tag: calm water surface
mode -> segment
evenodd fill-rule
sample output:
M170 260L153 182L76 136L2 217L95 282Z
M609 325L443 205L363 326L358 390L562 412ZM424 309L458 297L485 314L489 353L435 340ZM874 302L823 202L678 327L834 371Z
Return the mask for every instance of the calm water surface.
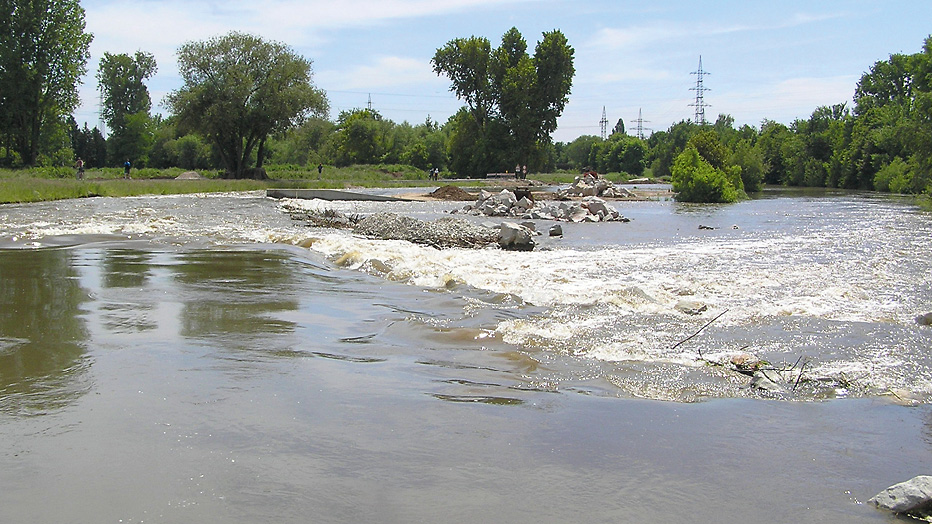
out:
M291 219L282 206L326 206L361 215L386 209L426 219L443 216L463 203L358 203L279 202L255 193L72 201L0 207L0 522L856 522L893 521L862 502L890 484L932 472L932 329L916 325L913 317L932 310L932 218L904 200L866 193L807 194L774 191L759 199L731 206L690 206L668 202L615 204L631 223L564 225L565 238L544 238L531 254L486 250L438 250L308 227ZM725 359L744 350L774 363L805 364L805 379L776 394L749 387L749 378L696 358ZM684 299L708 308L694 317L676 309ZM721 317L690 341L673 347L721 313Z

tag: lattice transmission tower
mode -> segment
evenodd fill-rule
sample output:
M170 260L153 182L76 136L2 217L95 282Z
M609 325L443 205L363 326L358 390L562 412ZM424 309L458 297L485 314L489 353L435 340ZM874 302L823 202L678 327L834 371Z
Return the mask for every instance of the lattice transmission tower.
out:
M700 54L698 70L690 73L697 76L696 86L689 89L696 92L696 101L688 106L695 107L695 124L703 125L707 123L705 115L705 108L712 107L704 101L704 92L711 90L705 87L703 83L704 76L710 74L702 69L702 59Z
M601 139L604 141L607 137L607 130L608 120L606 114L605 105L603 107L602 117L600 121Z
M645 131L652 131L642 125L645 123L651 122L643 119L642 114L642 109L639 108L639 113L638 117L634 122L637 126L637 137L643 140Z

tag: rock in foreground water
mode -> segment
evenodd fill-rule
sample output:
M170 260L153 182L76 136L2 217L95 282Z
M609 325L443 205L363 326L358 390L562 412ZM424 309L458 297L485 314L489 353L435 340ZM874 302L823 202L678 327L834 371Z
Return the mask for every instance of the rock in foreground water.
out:
M906 481L895 485L888 488L869 500L878 507L898 513L913 513L927 511L932 509L932 476L918 476Z

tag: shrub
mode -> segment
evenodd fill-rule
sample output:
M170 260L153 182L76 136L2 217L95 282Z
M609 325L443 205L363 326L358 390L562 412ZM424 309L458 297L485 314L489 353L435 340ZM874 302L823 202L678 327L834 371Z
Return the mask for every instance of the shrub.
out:
M736 166L727 167L724 171L713 167L701 157L695 147L690 146L677 156L671 170L673 191L677 193L676 199L683 202L722 203L734 202L744 196L744 192L740 174L740 167Z

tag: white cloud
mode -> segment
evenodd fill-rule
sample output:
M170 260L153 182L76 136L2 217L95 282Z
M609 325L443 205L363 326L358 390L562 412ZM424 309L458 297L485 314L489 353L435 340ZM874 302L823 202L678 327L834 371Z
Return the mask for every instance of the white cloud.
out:
M851 75L844 76L792 78L752 91L733 91L714 97L715 113L727 113L735 117L737 122L757 125L765 118L789 124L796 118L807 119L818 106L829 106L846 102L851 106L854 90L858 77Z
M422 59L408 58L392 56L377 57L373 63L355 66L342 70L332 70L318 73L316 77L316 83L324 88L346 90L380 88L429 84L433 83L439 86L446 86L446 82L438 77L432 70L429 63Z

